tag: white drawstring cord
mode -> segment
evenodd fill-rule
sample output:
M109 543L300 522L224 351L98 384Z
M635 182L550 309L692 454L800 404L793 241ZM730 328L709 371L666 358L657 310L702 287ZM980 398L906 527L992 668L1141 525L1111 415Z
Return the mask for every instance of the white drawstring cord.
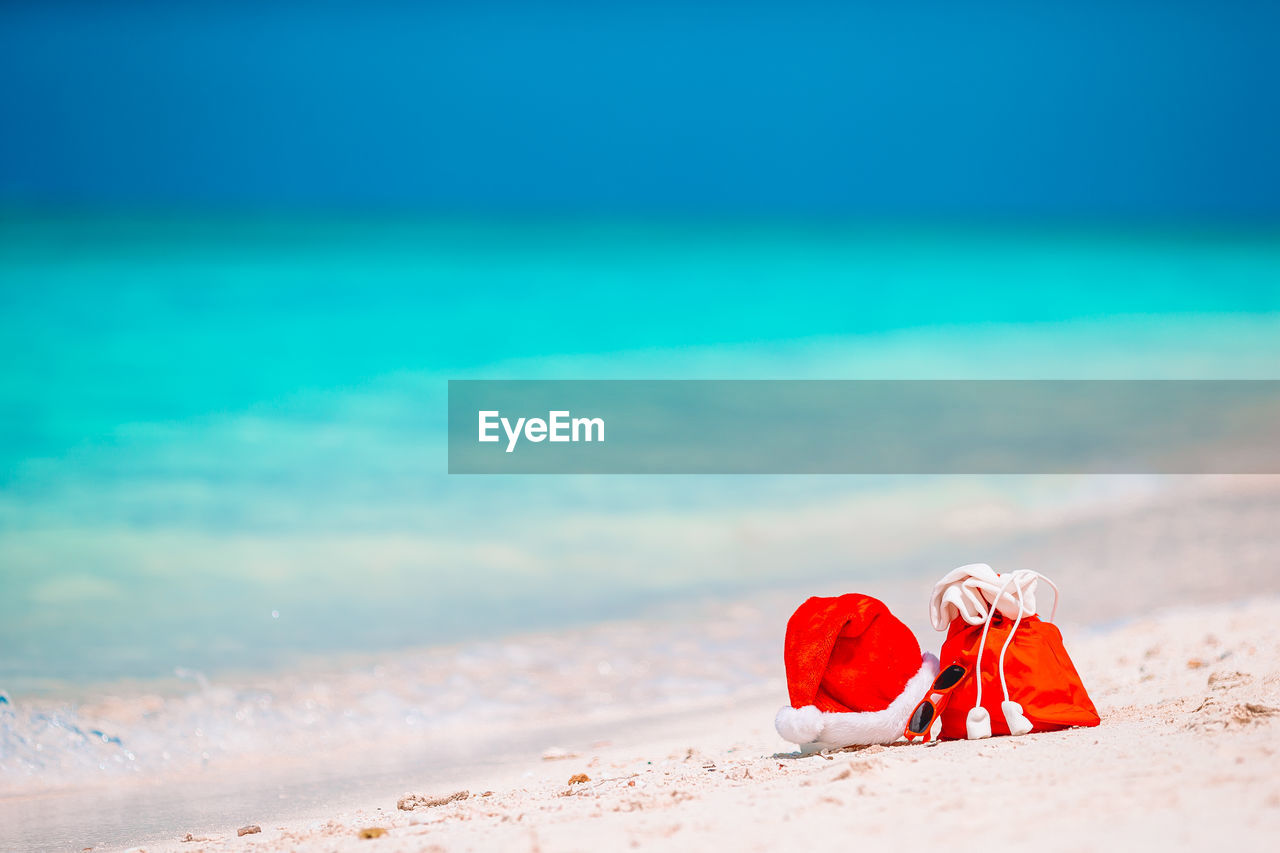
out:
M1017 586L1019 607L1018 615L1012 628L1002 648L998 665L1003 693L1002 712L1011 735L1021 735L1029 733L1033 728L1033 724L1026 718L1023 708L1019 703L1010 699L1004 667L1005 654L1023 618L1024 612L1023 594L1020 587Z
M997 608L994 604L1002 598L1007 588L1015 579L1012 573L1000 588L986 615L976 662L977 678L976 703L967 716L966 725L968 739L980 739L991 736L990 715L982 706L982 677L981 662L990 626ZM1018 606L1018 613L1014 624L1004 642L998 660L998 668L1003 698L1001 708L1011 734L1018 735L1029 733L1034 727L1026 717L1020 704L1010 699L1004 667L1006 652L1025 614L1024 593L1021 585L1015 584ZM1055 598L1049 621L1054 619L1060 596L1058 588L1053 581L1041 574L1035 573L1037 578L1045 580L1053 590Z
M988 608L980 641L975 668L977 677L977 696L974 708L970 713L971 718L974 712L981 708L982 690L981 666L984 649L990 626L996 610L993 602ZM998 601L1003 595L1009 584L1013 582L1012 574L1000 588L994 600Z
M1009 694L1004 669L1004 661L1007 650L1023 618L1024 612L1023 596L1021 587L1015 585L1019 607L1016 620L1003 645L998 660L998 668L1004 701L1009 701Z

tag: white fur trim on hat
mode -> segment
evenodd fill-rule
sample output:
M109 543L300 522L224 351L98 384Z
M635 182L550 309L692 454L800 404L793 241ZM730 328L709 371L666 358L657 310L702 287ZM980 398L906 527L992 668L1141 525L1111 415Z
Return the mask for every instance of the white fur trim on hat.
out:
M908 681L903 690L886 709L877 711L855 712L823 712L813 705L797 708L787 706L779 710L775 718L775 728L783 739L799 745L813 744L824 750L856 745L886 744L894 742L902 736L912 711L929 690L939 671L939 661L932 653L923 652L921 669Z

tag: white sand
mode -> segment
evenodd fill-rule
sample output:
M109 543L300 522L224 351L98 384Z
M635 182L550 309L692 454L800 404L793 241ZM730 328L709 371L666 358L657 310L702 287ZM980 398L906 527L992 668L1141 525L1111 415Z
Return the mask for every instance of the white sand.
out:
M399 811L393 798L316 821L273 823L264 815L261 833L239 838L232 829L209 840L151 846L153 850L561 851L852 848L934 850L1028 843L1045 850L1118 849L1225 849L1238 844L1266 848L1280 835L1280 780L1275 760L1280 738L1280 599L1264 598L1242 605L1218 605L1168 611L1115 630L1068 640L1068 646L1104 719L1101 727L982 741L876 747L797 759L771 729L775 703L705 714L669 726L670 736L647 743L599 747L576 757L532 762L475 780L470 797L435 807ZM382 838L361 839L361 829L386 828ZM568 785L574 774L586 774L591 781ZM451 790L415 792L435 797Z

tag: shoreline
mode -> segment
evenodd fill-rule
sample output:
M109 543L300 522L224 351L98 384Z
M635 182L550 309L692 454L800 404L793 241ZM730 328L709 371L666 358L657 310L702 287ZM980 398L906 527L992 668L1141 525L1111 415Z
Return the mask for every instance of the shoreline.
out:
M555 850L706 849L709 845L765 850L796 844L803 835L875 839L877 846L928 850L960 837L1031 838L1051 850L1106 845L1186 849L1258 839L1280 829L1280 786L1269 769L1280 744L1280 639L1271 628L1280 617L1280 598L1267 597L1225 605L1171 608L1117 628L1066 640L1104 719L1101 727L985 740L871 747L803 757L772 732L773 701L699 713L650 732L585 749L552 761L526 756L472 772L471 778L404 793L440 798L467 789L468 798L405 812L396 808L398 792L290 820L273 820L264 805L260 833L239 839L232 828L191 834L205 841L154 840L148 851L421 850ZM367 829L386 830L378 839L361 838ZM581 773L588 781L569 784Z
M521 739L456 743L455 762L423 757L375 772L351 752L326 757L344 786L336 789L315 778L272 783L272 762L258 768L258 782L244 786L247 768L167 788L172 802L184 807L168 813L122 789L105 798L99 813L169 821L119 843L76 842L73 849L170 851L401 850L564 850L699 849L722 843L737 849L775 849L794 841L793 832L863 833L891 846L925 850L983 826L1052 840L1049 850L1120 843L1190 849L1206 843L1211 826L1219 839L1238 834L1242 842L1280 829L1280 786L1268 769L1280 748L1280 639L1271 627L1280 619L1280 597L1260 596L1228 604L1172 606L1105 630L1068 632L1067 645L1104 719L1100 727L1011 738L870 747L804 757L774 734L771 720L785 694L681 713L525 732ZM49 805L43 826L54 830L60 813L94 817L68 793L27 801ZM41 835L41 822L27 819L21 849L69 849L70 836ZM468 798L407 811L395 807L404 793L439 799L464 789ZM247 795L227 811L225 786L235 787L238 776ZM923 806L938 818L926 828L913 825ZM1095 814L1089 827L1057 815ZM235 830L256 823L262 832L239 838ZM1218 812L1239 818L1234 828L1218 823ZM365 828L386 830L378 839L360 838ZM1090 828L1117 820L1119 829ZM16 802L0 800L11 813Z
M196 744L210 743L207 766L185 760L76 785L81 775L44 774L45 790L13 786L0 797L0 847L31 849L202 849L201 843L177 841L189 832L210 850L285 849L338 842L361 822L390 814L388 837L411 835L451 814L461 824L562 819L549 804L618 796L598 781L660 764L689 786L676 799L727 798L745 820L752 811L684 766L690 747L717 767L709 778L723 780L731 772L778 780L813 762L765 759L793 750L773 733L772 717L787 697L780 649L786 618L804 596L859 591L882 599L916 634L924 650L936 650L943 637L927 625L924 603L936 575L830 580L717 599L709 608L690 602L659 617L633 618L399 655L371 668L342 673L284 673L267 686L213 683L156 709L117 699L85 708L84 722L137 723L126 743L142 757L148 743L197 755ZM1162 499L1021 528L974 533L989 540L977 555L998 566L1032 565L1057 581L1065 594L1059 617L1067 645L1105 721L1137 726L1145 739L1164 734L1151 719L1175 719L1205 700L1209 675L1230 675L1230 658L1251 659L1266 647L1280 661L1270 626L1280 619L1279 479L1249 478L1171 489ZM1280 707L1280 670L1256 662L1236 704ZM407 791L431 797L463 789L495 794L409 814L395 811L395 801ZM1270 748L1280 749L1269 712L1224 730L1246 728ZM245 729L224 728L189 739L202 720L227 722L246 712ZM481 849L449 822L448 849ZM263 833L237 840L236 826L261 824ZM548 749L568 750L578 758L542 762ZM1179 655L1192 669L1150 669ZM592 780L566 794L567 778L579 772ZM431 717L424 703L438 700L447 713ZM1248 777L1248 766L1225 775L1226 782ZM1132 647L1109 655L1100 651L1115 643ZM937 555L921 552L918 563L931 566ZM265 697L271 714L257 721ZM605 838L592 849L613 849Z

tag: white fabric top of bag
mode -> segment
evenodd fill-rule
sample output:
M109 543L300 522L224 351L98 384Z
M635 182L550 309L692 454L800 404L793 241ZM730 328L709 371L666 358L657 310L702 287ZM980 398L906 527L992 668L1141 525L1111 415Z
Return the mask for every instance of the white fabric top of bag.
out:
M1011 619L1036 613L1035 591L1040 575L1032 570L1018 570L1011 573L997 573L988 564L976 563L959 567L948 573L935 585L930 602L930 617L935 630L945 631L957 615L970 625L980 625L984 623L993 604L998 612Z

